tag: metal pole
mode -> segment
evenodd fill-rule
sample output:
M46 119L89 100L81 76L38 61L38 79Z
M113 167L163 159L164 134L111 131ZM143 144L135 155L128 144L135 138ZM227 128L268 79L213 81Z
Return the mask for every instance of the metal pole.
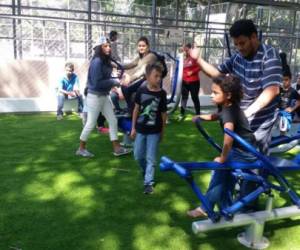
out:
M155 51L156 45L156 37L155 39L156 33L156 12L157 2L156 0L152 0L152 26L151 43L152 47Z
M295 64L294 67L294 73L299 73L299 68L297 66L298 61L297 60L297 53L299 45L299 39L300 38L296 37L295 46L296 50L295 48L294 59Z
M46 59L46 40L45 42L46 38L46 21L44 21L42 22L43 28L43 33L42 37L43 51L44 59Z
M16 23L16 19L13 19L13 46L14 55L14 59L17 59L17 36ZM16 15L16 7L15 0L12 0L12 14L15 15Z
M176 3L176 17L175 15L176 19L175 24L176 25L176 29L178 29L179 15L179 9L180 3L179 5L179 0L177 0ZM177 45L175 42L174 44L175 58L177 55Z
M70 25L69 22L64 22L64 31L65 47L65 60L68 60L70 56L70 31L69 33L70 29Z
M19 59L22 59L22 54L23 56L22 49L22 28L21 21L19 18L18 21L17 21L19 29L20 29L19 32L18 47ZM20 16L21 14L21 0L17 0L17 15Z
M122 35L123 33L122 40L122 62L124 62L125 52L125 42L124 44L125 40L125 29L126 28L122 27Z
M92 57L92 28L91 24L88 24L87 27L87 58L90 60ZM92 19L92 13L91 15L92 9L92 0L88 0L88 21L90 22Z
M206 32L205 37L205 43L206 45L208 41L209 24L209 20L211 5L211 0L209 0L208 3L207 16L206 21L206 25L205 30L206 30L205 34ZM204 57L207 61L208 60L207 55L207 47L205 44L204 48Z
M176 19L176 23L175 21L176 27L176 29L178 25L179 13L179 0L177 0L176 3L176 17L175 15Z
M295 34L295 27L296 23L297 13L294 9L293 14L293 23L292 30L292 34ZM289 64L291 64L292 56L293 46L293 42L291 42L290 45L290 49L291 53L289 53ZM293 72L295 72L295 67L294 68ZM294 67L295 65L295 64L294 62Z

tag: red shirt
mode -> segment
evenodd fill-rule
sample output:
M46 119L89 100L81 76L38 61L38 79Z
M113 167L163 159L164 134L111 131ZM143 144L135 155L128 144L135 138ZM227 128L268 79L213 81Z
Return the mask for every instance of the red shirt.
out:
M190 57L190 56L185 59L184 58L183 71L183 81L187 83L197 82L198 80L198 83L200 79L199 76L199 72L201 68L200 67L196 60ZM192 74L190 75L188 75L188 72L192 72Z

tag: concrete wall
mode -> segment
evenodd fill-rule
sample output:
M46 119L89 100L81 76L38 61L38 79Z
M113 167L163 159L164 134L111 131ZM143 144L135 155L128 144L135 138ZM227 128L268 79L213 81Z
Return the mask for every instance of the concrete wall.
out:
M29 60L0 61L0 112L24 112L47 111L56 111L56 88L60 78L64 75L64 67L65 61L58 59L52 60L47 58L47 61ZM200 73L201 81L201 88L200 93L201 104L206 106L211 104L209 100L210 88L211 82L209 78L202 73ZM79 76L81 91L85 87L87 77L88 61L78 61L73 63L75 64L75 73ZM166 87L164 88L169 89L170 76L165 79ZM66 109L70 109L72 105L67 104Z

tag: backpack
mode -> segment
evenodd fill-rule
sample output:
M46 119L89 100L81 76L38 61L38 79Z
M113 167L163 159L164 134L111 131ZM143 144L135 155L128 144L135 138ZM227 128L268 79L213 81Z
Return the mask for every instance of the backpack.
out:
M168 68L165 60L165 56L155 51L151 51L157 58L158 60L162 65L163 66L162 77L163 79L168 73Z

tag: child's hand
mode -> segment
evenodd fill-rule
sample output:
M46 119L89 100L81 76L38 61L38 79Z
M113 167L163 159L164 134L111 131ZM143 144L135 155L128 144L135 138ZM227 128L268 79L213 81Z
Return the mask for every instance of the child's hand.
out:
M293 108L289 107L284 110L287 112L292 113L292 109Z
M132 128L130 135L130 138L133 139L135 138L136 134L136 129Z
M130 82L130 78L128 74L124 73L122 78L120 82L120 84L124 86L128 86Z
M224 158L219 156L220 157L216 157L214 160L214 162L223 163L225 162L225 159Z
M74 91L70 91L69 93L68 91L68 95L72 97L76 97L76 93Z
M120 78L121 76L121 70L117 70L117 77Z

